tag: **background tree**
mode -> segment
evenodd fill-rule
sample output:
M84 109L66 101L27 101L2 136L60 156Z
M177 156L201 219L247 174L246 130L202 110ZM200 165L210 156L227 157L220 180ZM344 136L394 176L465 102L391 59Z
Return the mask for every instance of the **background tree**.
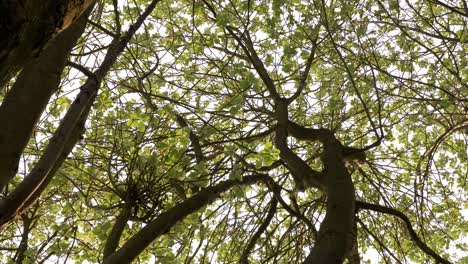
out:
M0 141L4 144L29 138L26 148L16 144L15 155L0 167L4 186L0 203L2 261L19 263L75 260L102 263L156 262L161 263L356 263L374 260L391 263L466 262L466 209L461 201L466 197L468 108L466 53L466 2L447 3L438 1L176 1L99 1L88 20L86 29L72 51L63 50L61 60L49 59L45 50L37 59L39 67L27 67L5 91L0 113L4 123L18 124L6 110L21 106L12 97L23 76L28 76L30 91L39 94L34 103L50 100L47 107L23 108L42 118L25 121L28 133L19 133L20 128L8 128L10 141ZM61 82L42 74L46 89L34 91L36 76L43 71L58 72L63 70ZM71 48L76 40L63 41ZM68 30L53 39L58 41Z

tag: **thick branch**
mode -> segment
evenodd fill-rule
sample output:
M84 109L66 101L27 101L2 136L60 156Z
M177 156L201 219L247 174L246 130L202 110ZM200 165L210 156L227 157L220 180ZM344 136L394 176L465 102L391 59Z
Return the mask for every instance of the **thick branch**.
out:
M65 145L58 159L55 163L53 167L48 174L41 185L36 189L34 191L21 208L19 208L17 214L21 214L31 205L39 198L42 193L47 187L49 183L53 178L62 165L65 160L71 152L76 144L83 134L85 130L85 123L91 109L91 105L88 105L80 119L72 132Z
M160 236L167 233L176 223L182 220L187 216L195 212L204 206L210 204L220 197L222 193L237 185L246 185L255 183L260 181L269 182L271 179L268 175L260 174L243 177L242 181L232 180L224 181L214 186L208 187L198 192L198 193L161 214L155 219L149 223L136 234L127 241L121 248L104 260L103 264L111 264L130 263L134 259L154 240Z
M292 121L288 120L287 127L288 134L299 140L310 141L319 141L323 143L329 139L334 134L329 129L319 128L321 129L307 128L302 126ZM368 148L363 148L363 149L345 146L342 146L342 154L344 158L349 158L354 160L358 160L362 161L365 160L365 151Z
M103 254L103 259L105 259L113 253L114 253L118 246L121 236L129 218L131 211L132 207L126 204L122 209L121 211L115 220L115 222L106 240L105 246Z
M48 46L41 54L38 58L26 64L0 106L0 149L0 189L1 191L16 174L20 157L29 140L34 128L52 95L57 89L60 82L61 74L65 66L66 60L69 54L77 40L82 34L85 28L87 17L91 10L88 10L82 17L66 30L50 42Z
M280 150L280 158L285 162L287 167L294 179L297 189L301 191L305 190L306 187L314 187L325 191L325 180L323 174L314 170L291 150L287 144L287 140L288 132L287 128L288 122L288 102L283 99L276 102L275 111L275 117L278 122L275 132L275 147Z
M87 9L94 4L95 0L84 0L78 1L66 0L60 1L50 0L36 1L32 0L14 1L0 1L0 90L15 74L19 70L27 63L39 55L48 42L70 26Z

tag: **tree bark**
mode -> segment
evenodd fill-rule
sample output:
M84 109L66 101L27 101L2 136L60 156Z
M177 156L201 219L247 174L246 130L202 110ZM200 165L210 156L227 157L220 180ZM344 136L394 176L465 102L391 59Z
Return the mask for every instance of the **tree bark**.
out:
M23 232L21 236L21 241L14 259L17 264L22 264L26 256L26 251L28 247L28 243L29 235L31 229L32 219L25 215L22 216L23 224Z
M0 191L7 185L9 180L14 177L17 171L20 156L27 144L33 130L53 93L56 91L60 82L61 74L66 65L67 57L78 39L82 34L85 28L87 17L91 11L89 8L87 13L82 16L71 26L51 41L47 48L43 51L39 57L26 64L0 106L0 144Z
M85 10L95 2L95 0L66 0L62 1L48 0L41 1L33 0L25 0L21 1L9 0L2 0L0 3L0 89L29 61L39 55L49 41L72 24Z

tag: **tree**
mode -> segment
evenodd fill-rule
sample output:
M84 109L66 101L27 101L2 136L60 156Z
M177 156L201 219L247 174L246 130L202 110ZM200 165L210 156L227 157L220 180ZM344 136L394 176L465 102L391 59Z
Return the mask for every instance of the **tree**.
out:
M462 263L467 260L466 229L468 218L461 202L467 191L468 74L466 64L466 2L416 1L227 1L101 1L60 34L5 87L0 112L2 140L0 171L2 182L0 213L2 262L88 261L94 263L128 263L132 261L166 263L347 263L371 262ZM17 108L24 109L20 123L13 115Z

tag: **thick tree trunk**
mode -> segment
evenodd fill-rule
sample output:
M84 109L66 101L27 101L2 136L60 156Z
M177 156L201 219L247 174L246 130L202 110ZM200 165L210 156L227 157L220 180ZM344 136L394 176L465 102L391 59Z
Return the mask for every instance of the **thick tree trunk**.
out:
M357 252L352 252L356 239L355 216L355 197L354 186L351 178L344 163L345 156L348 155L350 150L358 150L350 147L344 147L335 137L332 131L325 129L320 129L306 128L287 120L287 105L281 105L281 102L277 102L276 109L276 114L280 124L287 124L287 131L294 137L301 140L312 141L320 141L324 147L324 151L321 157L322 162L325 168L322 172L324 181L324 188L321 188L327 195L326 215L320 227L318 237L313 248L304 263L343 263L345 257L349 257ZM276 138L277 144L282 152L285 147L286 149L285 136L286 132L278 131L277 129ZM296 167L297 172L306 171L293 163L288 159L282 157L290 167ZM305 177L303 172L300 177ZM352 260L356 263L356 257ZM279 132L283 132L282 136ZM280 137L284 138L280 141Z
M29 61L39 55L48 42L59 33L71 25L95 0L65 0L61 1L49 0L38 1L36 0L25 0L21 1L11 0L0 0L0 89Z
M89 11L86 14L80 17L78 21L51 41L47 47L38 58L31 61L26 64L16 80L10 91L6 96L0 107L0 146L0 191L16 173L20 156L28 142L34 128L52 95L57 89L60 82L61 74L66 64L67 58L74 45L85 29L86 22Z
M340 264L344 262L345 257L349 255L355 241L355 199L354 186L351 178L344 164L342 154L342 147L331 133L327 137L322 140L324 147L324 152L322 159L325 168L324 172L327 180L327 198L326 215L320 227L318 238L311 252L304 263L319 263Z
M88 107L91 107L95 99L102 81L130 40L147 17L154 9L156 5L160 0L154 0L149 4L147 8L130 28L122 38L113 40L100 67L87 80L81 88L81 90L55 132L44 152L37 164L18 186L6 197L0 201L0 227L12 219L33 202L32 198L38 196L38 190L43 190L49 181L53 178L54 168L61 165L61 159L64 150L68 144L75 144L76 142L69 142L80 120Z

